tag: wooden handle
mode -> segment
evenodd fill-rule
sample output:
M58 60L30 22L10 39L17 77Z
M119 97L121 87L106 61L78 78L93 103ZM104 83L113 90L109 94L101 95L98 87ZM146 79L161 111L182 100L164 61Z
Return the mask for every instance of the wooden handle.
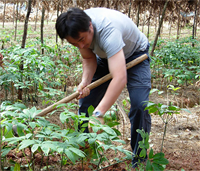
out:
M52 111L56 109L56 106L63 103L67 103L76 98L79 96L79 92L74 92L74 93L53 104L48 107L44 109L39 113L38 112L37 116L43 116ZM108 74L94 82L88 85L87 87L91 90L100 85L104 83L112 78L111 74L110 73ZM149 57L145 54L137 58L126 64L126 68L128 69L140 63Z

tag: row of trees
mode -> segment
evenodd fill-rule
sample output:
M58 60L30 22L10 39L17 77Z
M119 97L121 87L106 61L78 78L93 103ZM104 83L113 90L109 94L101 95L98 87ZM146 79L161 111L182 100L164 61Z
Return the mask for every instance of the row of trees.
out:
M145 23L146 25L150 18L153 26L160 17L166 0L41 0L43 1L37 0L32 0L32 9L34 9L35 21L37 18L38 11L42 11L43 6L47 12L46 17L51 16L50 13L57 11L57 13L61 12L72 6L76 6L80 7L84 9L94 7L105 7L114 9L119 10L128 15L137 23L137 25ZM184 19L186 15L192 12L196 11L198 17L199 11L199 0L168 0L168 3L166 11L166 15L164 21L173 22L171 23L176 24L178 20L182 20L187 21ZM13 16L10 15L6 20L13 20L20 14L22 7L28 8L28 0L4 0L4 12L2 18L4 23L6 14L6 4L13 4ZM24 17L21 18L24 19Z
M94 7L105 7L115 9L121 11L126 14L133 19L137 26L142 26L142 32L145 25L148 26L147 36L149 39L149 30L150 26L155 26L155 30L159 30L159 25L161 28L162 24L158 22L161 21L167 23L169 28L169 35L171 35L171 30L172 26L177 27L177 38L179 38L180 32L181 27L188 26L194 26L193 37L196 37L197 24L199 23L200 7L200 0L124 0L62 0L30 0L4 0L4 7L3 12L1 18L4 26L5 21L13 21L13 25L15 22L15 29L17 29L17 20L22 21L26 20L26 15L28 8L28 3L31 3L31 12L29 15L29 20L35 21L35 31L38 20L53 20L54 22L58 15L64 11L66 11L69 7L76 6L80 7L84 9ZM10 6L7 9L6 4L12 4L12 10ZM43 25L43 21L41 21L41 25ZM163 14L163 9L166 11ZM163 7L167 4L165 8ZM26 13L23 11L26 10Z

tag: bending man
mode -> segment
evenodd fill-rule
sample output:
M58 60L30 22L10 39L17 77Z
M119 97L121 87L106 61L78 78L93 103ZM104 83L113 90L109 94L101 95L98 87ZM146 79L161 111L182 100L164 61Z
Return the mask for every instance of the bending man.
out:
M79 113L84 113L88 116L87 110L90 105L94 105L94 115L99 118L103 116L108 109L112 106L119 96L126 84L127 86L131 103L131 108L129 113L129 117L131 125L131 145L134 154L133 161L133 167L137 167L138 157L140 150L138 152L138 142L141 141L141 136L135 131L142 128L149 133L151 125L151 118L147 111L144 111L145 107L144 103L149 100L149 92L151 87L150 58L135 66L127 71L126 68L126 64L136 58L144 54L148 55L149 45L148 40L143 33L142 34L132 20L125 15L118 11L104 8L95 8L84 10L84 11L78 8L71 8L66 12L61 14L56 21L56 29L58 34L61 39L66 39L71 44L78 47L83 59L82 65L83 67L83 71L82 80L78 87L78 90L80 94L79 99ZM90 91L86 86L109 73L112 75L112 80L105 83Z

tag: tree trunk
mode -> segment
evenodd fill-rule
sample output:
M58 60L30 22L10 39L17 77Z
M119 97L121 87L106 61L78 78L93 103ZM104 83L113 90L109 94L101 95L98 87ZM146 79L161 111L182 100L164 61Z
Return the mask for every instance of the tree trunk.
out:
M36 4L37 2L36 12L35 25L34 31L36 31L37 27L37 22L38 14L39 2L38 0L37 0Z
M172 11L171 18L169 21L169 28L170 26L169 31L169 40L171 36L172 23L173 17L173 13Z
M63 0L61 0L61 14L63 11Z
M16 4L14 2L13 7L13 25L14 27L15 17L15 6Z
M76 7L77 7L77 0L73 0L73 6Z
M5 17L6 5L6 0L4 0L4 6L3 19L3 27L4 29Z
M110 4L109 0L107 0L107 8L110 8Z
M31 6L32 0L28 0L28 9L25 20L24 26L24 30L23 35L22 44L21 48L24 48L25 46L26 39L27 35L28 24L29 18L31 11Z
M196 20L195 24L196 22L195 27L195 38L197 34L197 25L199 17L199 12L200 4L200 0L199 0L197 5L196 16Z
M25 19L24 30L22 42L21 48L25 48L25 44L27 35L28 23L29 18L31 11L31 6L32 0L29 0L28 3L28 7L27 14ZM18 90L18 100L22 100L22 90L20 87ZM23 73L23 59L20 64L20 72ZM21 73L21 81L23 81L23 77Z
M44 50L43 43L44 43L43 38L43 34L44 22L45 8L43 3L42 7L42 11L41 24L41 42L42 54L44 54Z
M21 20L21 8L22 2L20 2L20 0L19 1L19 8L18 13L18 17L19 23Z
M159 23L159 25L156 36L154 42L151 53L150 54L152 57L155 49L155 47L157 43L158 37L160 33L160 31L163 21L165 14L165 13L167 6L169 0L166 0L163 11L162 10L162 15L161 19Z
M136 18L137 23L137 27L139 27L139 19L140 7L140 2L138 2L137 17L137 20Z
M16 14L16 18L15 27L15 36L14 40L16 40L17 28L18 14L19 0L17 0Z
M177 13L178 17L177 28L177 39L179 39L180 31L180 8L178 6Z
M149 40L150 27L150 22L152 14L152 8L149 4L150 11L148 21L148 26L147 37Z
M103 7L105 3L105 1L103 0L101 0L99 7Z
M59 15L59 8L60 2L58 2L57 7L57 18ZM58 35L56 33L56 45L58 42Z
M94 0L94 7L97 7L97 0Z
M199 0L198 4L196 4L194 18L193 25L192 38L193 39L197 38L196 37L195 34L196 36L196 32L197 26L196 28L197 16L197 6L199 5L200 1L200 0ZM194 47L194 43L192 43L192 47Z
M129 7L128 16L130 19L131 8L132 4L132 0L130 0Z
M162 10L162 7L160 5L159 16L158 15L159 20L158 20L160 23L160 19L162 18L160 18ZM159 35L160 37L162 27L162 25L160 29Z
M114 9L117 10L118 10L118 1L120 0L115 0L115 4L112 5L114 5Z
M142 32L144 32L144 28L146 16L146 9L144 13L143 16L144 14L143 19Z

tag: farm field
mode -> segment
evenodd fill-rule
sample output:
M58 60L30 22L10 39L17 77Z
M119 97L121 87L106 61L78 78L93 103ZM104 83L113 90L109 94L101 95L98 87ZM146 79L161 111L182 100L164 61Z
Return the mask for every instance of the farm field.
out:
M169 105L169 102L183 110L177 111L179 114L162 115L163 119L158 115L158 111L151 113L152 121L152 126L151 133L149 137L149 146L153 149L154 153L159 153L161 149L169 163L164 170L192 170L196 171L200 170L200 85L199 81L200 75L200 41L197 36L194 49L191 45L193 40L191 39L192 29L187 27L181 30L180 40L176 40L176 29L172 29L171 36L169 39L169 30L165 26L159 39L156 51L151 63L152 77L152 93L150 96L150 101L155 104ZM40 42L39 23L36 32L34 29L36 23L30 22L28 27L28 31L25 51L20 51L23 32L23 23L19 23L16 39L14 41L14 25L11 23L5 23L5 28L0 28L1 40L3 48L0 52L4 55L4 70L0 67L1 91L0 89L1 105L1 113L8 112L8 116L7 121L12 122L8 119L13 119L4 105L6 101L16 102L19 86L23 87L23 101L20 102L28 108L27 113L34 113L47 107L52 104L73 93L81 78L81 58L77 49L58 39L58 44L56 45L56 35L53 22L45 23L44 30L44 43L42 46ZM62 170L95 170L89 167L87 156L84 164L79 160L73 164L73 157L64 157L59 153L53 153L43 148L35 150L35 154L31 154L31 147L23 148L19 141L17 143L10 139L10 144L16 146L20 147L23 152L19 152L14 148L6 154L6 149L4 158L3 165L9 169L14 166L17 167L17 163L24 166L25 170L30 169L29 163L35 163L35 170L58 170L62 167ZM118 100L121 105L116 103L111 111L115 111L117 115L117 121L121 124L114 127L121 132L120 139L124 140L123 148L128 151L131 151L130 142L130 125L127 115L129 106L127 90L125 88ZM118 164L112 165L115 161L114 158L120 158L125 155L122 150L115 153L115 150L108 149L104 154L108 160L104 162L99 166L105 171L118 171L133 170L130 165L132 160L128 159ZM59 126L64 130L72 123L73 126L77 124L75 119L70 122L62 115L66 119L66 123L60 122L60 115L64 111L70 113L70 116L76 118L78 101L74 99L68 105L64 106L65 110L61 106L56 112L48 116L47 120ZM23 57L24 65L23 83L19 82L21 76L19 71L20 57ZM40 126L36 124L29 133L34 134L40 138L45 138L36 134L40 130ZM150 39L151 46L155 35L155 30L152 26L150 33ZM162 143L165 125L162 121L167 119L167 123L166 134ZM24 126L25 123L20 120L14 120L23 125L22 127L28 131L30 128ZM1 127L6 128L9 133L8 138L12 137L5 123ZM122 144L117 141L115 141L116 149ZM7 142L3 141L1 146L7 148ZM79 152L74 161L79 157L83 155ZM55 132L60 129L53 126ZM58 139L59 135L55 136L53 139ZM21 136L27 133L22 131ZM200 31L198 28L197 34L198 36ZM33 162L31 155L35 157ZM44 54L41 53L42 49L44 49ZM42 150L45 154L43 159ZM147 31L145 27L144 33Z

